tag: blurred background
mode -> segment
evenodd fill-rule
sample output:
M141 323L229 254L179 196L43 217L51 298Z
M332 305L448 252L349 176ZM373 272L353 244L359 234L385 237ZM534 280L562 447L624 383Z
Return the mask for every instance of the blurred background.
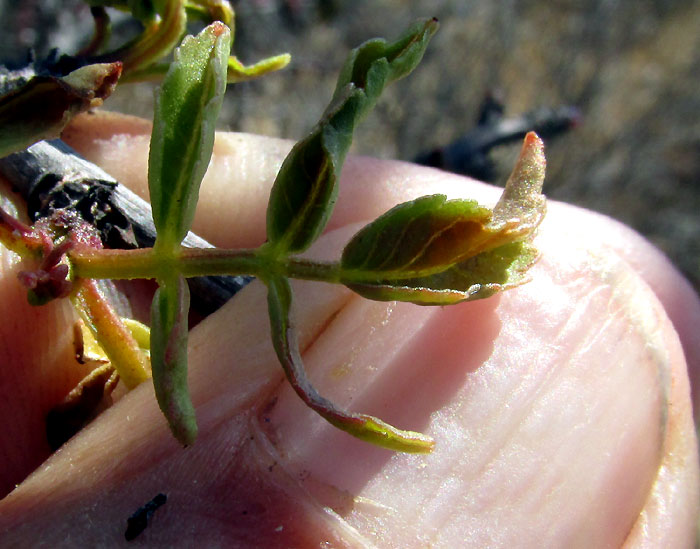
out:
M435 0L430 2L413 0L253 0L232 2L238 15L234 51L244 63L282 52L292 53L292 64L283 71L255 82L239 84L229 91L220 125L225 129L296 139L305 135L322 112L334 88L335 77L349 49L374 36L394 38L418 17L436 16L442 24L419 68L406 80L390 88L356 134L354 153L407 160L452 143L474 129L485 97L498 97L506 119L544 107L576 106L580 115L577 126L547 142L548 170L545 191L550 198L570 202L605 213L634 227L667 253L673 261L700 290L700 1L687 0L561 0L545 1ZM21 64L32 47L40 58L52 47L74 53L91 34L90 11L79 0L0 0L0 62ZM147 83L119 87L105 107L150 118L153 86ZM490 153L495 181L502 184L514 161L519 144L497 147ZM126 20L115 19L115 24L125 35L133 31Z

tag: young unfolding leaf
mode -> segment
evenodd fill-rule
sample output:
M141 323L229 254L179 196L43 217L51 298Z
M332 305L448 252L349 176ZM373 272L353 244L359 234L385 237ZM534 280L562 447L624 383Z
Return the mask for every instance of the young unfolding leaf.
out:
M175 53L175 58L165 78L156 102L149 160L149 187L154 221L158 234L156 248L171 254L178 246L190 228L198 197L199 187L210 160L214 138L214 125L220 109L225 89L227 64L230 47L230 33L227 27L221 23L214 23L202 31L197 37L187 37Z
M537 251L526 242L542 220L546 202L541 192L545 167L542 141L531 132L526 138L522 151L501 198L492 212L468 200L448 200L442 195L427 196L397 206L358 232L347 245L342 255L340 280L358 293L371 299L409 301L420 304L446 304L487 297L496 292L523 283L527 270L537 258Z
M122 70L122 64L117 62L88 65L74 71L63 77L44 75L31 75L27 78L14 78L10 71L0 71L0 128L0 157L23 149L40 140L57 137L72 117L79 113L101 105L102 101L112 93Z
M185 5L189 16L196 16L207 22L218 20L230 27L233 32L234 18L234 11L230 4L227 0L186 0Z
M160 286L156 292L152 303L151 314L151 363L155 392L159 405L165 416L175 437L184 445L191 445L196 438L197 430L195 411L190 398L187 381L187 355L189 291L185 277L177 276L160 281Z
M86 0L87 4L93 7L108 7L130 12L132 16L145 24L154 20L157 14L154 2L141 0Z
M287 53L269 57L250 65L244 65L234 56L229 57L228 63L227 78L228 83L235 83L249 81L260 77L264 75L281 69L287 66L291 60L291 56Z
M435 444L430 437L417 432L400 430L372 416L344 411L339 409L331 402L320 395L307 379L299 351L297 339L290 320L290 312L292 300L292 292L288 279L281 277L270 277L265 281L268 287L268 305L271 324L271 331L274 348L291 385L306 405L315 411L334 426L358 438L388 449L412 453L429 453Z
M404 36L395 42L387 44L384 40L372 40L353 50L340 77L336 90L330 105L319 123L307 138L297 143L281 167L271 192L267 213L267 235L270 246L280 254L303 251L320 235L330 216L337 196L337 182L344 159L351 144L354 127L373 106L386 84L409 73L419 62L430 38L437 29L437 21L429 20L416 25Z
M544 215L546 207L546 201L541 191L545 176L546 162L543 142L534 132L530 132L526 135L521 151L503 192L498 202L494 208L494 214L490 229L506 228L510 235L529 235L540 223Z
M416 22L398 39L391 44L380 38L372 39L352 50L340 72L331 104L331 110L336 101L344 101L348 89L361 89L366 101L362 106L364 114L371 109L387 84L408 75L420 63L429 41L439 26L436 18Z
M187 20L185 5L185 0L150 0L146 2L139 0L131 0L127 2L129 11L144 24L144 32L135 40L105 57L116 57L123 62L126 76L130 73L144 70L169 54L175 47L185 32Z

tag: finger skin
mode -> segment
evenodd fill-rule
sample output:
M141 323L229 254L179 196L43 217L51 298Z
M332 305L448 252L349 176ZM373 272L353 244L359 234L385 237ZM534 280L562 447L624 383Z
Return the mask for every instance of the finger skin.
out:
M660 304L632 270L617 257L582 247L563 248L560 233L544 226L539 243L544 254L529 284L503 295L495 306L493 300L427 312L409 305L387 306L355 298L334 320L339 334L328 328L305 355L309 369L318 372L313 382L328 397L412 428L430 413L429 431L439 442L432 456L381 456L332 431L305 411L286 387L270 415L271 436L310 491L329 506L339 505L337 492L355 494L366 505L353 505L347 513L347 521L382 547L412 547L418 539L434 546L540 546L563 547L620 546L632 529L640 539L655 525L650 542L668 546L688 546L692 543L697 497L697 461L682 352ZM352 341L345 353L334 353L339 341ZM663 482L654 483L660 458L663 464ZM644 527L636 526L639 510L644 509ZM681 411L665 401L685 403ZM665 417L667 406L679 415ZM304 436L310 423L315 437ZM654 498L646 496L653 484Z
M191 383L202 435L194 446L183 450L174 443L146 385L129 394L70 442L0 504L0 529L8 543L33 540L60 545L68 540L97 544L121 539L128 515L160 492L168 492L168 502L139 539L150 545L185 546L193 542L245 547L318 546L322 541L338 547L491 546L691 546L698 501L697 445L693 429L686 366L679 338L658 298L627 257L636 255L633 242L627 255L589 236L614 231L617 224L581 213L589 228L584 233L569 230L572 210L554 203L537 240L543 254L530 283L494 299L438 309L364 301L343 289L320 284L298 283L295 312L305 363L321 393L350 408L376 414L403 427L424 430L438 440L434 454L410 457L373 448L333 429L303 408L282 378L267 337L263 287L255 284L192 332L190 344ZM371 211L422 194L439 191L492 203L497 191L457 178L389 162L350 160L331 231L312 252L321 257L335 257L356 228L348 224L377 215ZM253 243L259 236L253 229L244 237Z
M696 457L687 403L681 417L664 420L665 396L675 403L677 391L686 395L679 344L658 303L624 263L576 251L550 262L543 256L533 282L500 298L442 309L368 302L333 287L300 284L298 301L310 305L297 311L306 363L321 391L338 402L380 415L403 426L425 429L439 441L435 453L426 457L399 455L372 448L326 426L302 409L283 381L267 339L264 314L251 314L264 295L256 284L193 331L190 352L193 391L203 435L191 449L178 449L158 412L150 387L143 386L124 398L52 458L0 505L0 523L8 540L27 539L35 531L51 544L75 535L88 544L108 543L122 535L126 517L159 492L168 493L168 503L143 535L144 543L185 546L194 539L252 547L251 529L266 546L313 546L322 541L351 546L455 546L456 541L476 546L619 546L631 531L653 488L662 498L669 546L687 546L697 482ZM679 462L666 468L673 491L655 485L658 467L667 453ZM542 291L557 294L556 309L542 303ZM670 432L693 448L667 442ZM638 311L640 291L652 305ZM602 326L590 321L606 315Z
M3 420L2 436L0 440L0 498L8 493L51 454L46 436L45 423L46 414L89 372L88 366L76 362L72 327L77 318L67 300L51 303L43 307L28 306L26 289L20 285L17 276L21 270L33 268L30 264L20 262L17 255L0 246L0 317L2 321L0 332L0 416ZM2 206L5 210L21 217L21 209L11 201L13 194L6 183L0 177L0 190L4 197Z

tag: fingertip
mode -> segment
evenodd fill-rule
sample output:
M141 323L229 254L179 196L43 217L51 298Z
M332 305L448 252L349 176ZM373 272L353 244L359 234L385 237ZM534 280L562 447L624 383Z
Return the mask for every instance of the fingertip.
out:
M548 234L562 238L562 247L584 244L589 247L612 251L629 264L659 299L679 336L687 364L691 385L695 414L700 414L700 334L696 328L700 323L700 299L694 288L662 252L630 227L608 216L563 203L555 203L549 211L542 228Z

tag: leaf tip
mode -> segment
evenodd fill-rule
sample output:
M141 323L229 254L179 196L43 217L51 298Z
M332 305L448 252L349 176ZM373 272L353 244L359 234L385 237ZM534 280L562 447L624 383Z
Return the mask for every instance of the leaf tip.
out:
M530 131L526 134L525 139L525 144L528 145L535 143L540 145L538 146L543 146L543 143L535 131Z
M412 27L415 29L415 33L422 35L424 40L428 40L439 30L440 24L437 17L432 17L430 18L421 20L416 23L416 27ZM425 45L427 46L427 41Z
M399 429L375 417L364 414L358 414L354 417L359 421L359 425L355 425L353 421L339 422L330 422L352 435L360 439L386 449L404 453L427 454L433 451L435 444L434 438L419 432Z
M546 166L546 161L543 142L535 132L529 132L525 137L521 151L501 197L494 209L493 226L497 226L516 221L523 230L530 231L540 223L544 215L546 207L546 199L541 192L545 178Z
M529 193L540 192L545 178L546 160L544 150L544 144L542 140L534 131L530 131L526 135L517 161L510 179L516 179L520 182L527 182Z
M275 61L275 68L280 69L285 68L291 61L292 57L290 53L284 53L278 55L273 58Z
M229 31L229 27L220 21L213 21L208 27L210 31L214 36L218 37L225 33Z
M170 428L173 435L181 445L185 448L193 445L196 440L198 432L196 421L190 421L186 419L175 423L170 421Z
M546 160L544 152L544 144L542 140L534 131L531 131L526 134L518 163L526 161L537 167L538 170L541 171L541 179L544 180L544 173L546 166Z

